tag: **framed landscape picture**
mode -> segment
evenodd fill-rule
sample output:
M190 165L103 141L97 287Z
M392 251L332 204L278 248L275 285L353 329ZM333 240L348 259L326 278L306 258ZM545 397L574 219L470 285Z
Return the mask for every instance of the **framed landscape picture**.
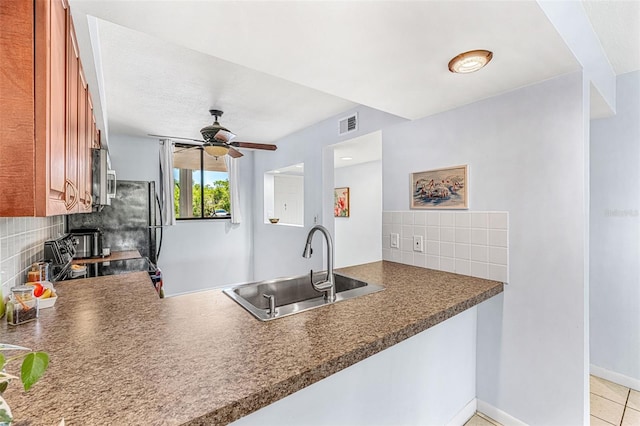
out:
M468 209L468 165L462 165L440 169L411 173L411 198L410 205L411 209Z
M350 217L349 192L349 187L343 187L341 188L334 188L334 217Z

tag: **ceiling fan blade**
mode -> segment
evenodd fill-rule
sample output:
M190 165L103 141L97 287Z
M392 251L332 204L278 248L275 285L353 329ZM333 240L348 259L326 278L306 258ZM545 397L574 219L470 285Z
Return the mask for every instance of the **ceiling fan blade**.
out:
M243 154L239 151L233 148L234 147L229 147L228 155L233 158L238 158L243 156Z
M153 137L155 137L165 139L170 139L185 140L189 141L198 142L204 143L205 142L201 139L196 139L181 137L170 136L162 135L148 134L148 136Z
M275 151L277 148L277 146L272 144L266 144L247 142L232 142L228 144L235 147L254 149Z
M187 146L189 147L184 146L178 149L176 149L174 150L174 154L194 149L202 149L202 146L200 145L193 145L191 146Z

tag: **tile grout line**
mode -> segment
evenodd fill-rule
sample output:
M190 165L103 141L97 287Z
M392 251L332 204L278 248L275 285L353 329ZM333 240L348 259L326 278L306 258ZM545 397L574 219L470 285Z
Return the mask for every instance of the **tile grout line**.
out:
M622 418L621 416L620 425L621 426L624 421L624 419L627 407L628 402L630 395L630 393L631 391L629 387L627 394L627 395L623 409Z
M590 416L591 416L600 420L604 422L613 426L617 426L612 423L608 422L608 421L601 418L591 413L590 412ZM620 426L619 424L618 426Z

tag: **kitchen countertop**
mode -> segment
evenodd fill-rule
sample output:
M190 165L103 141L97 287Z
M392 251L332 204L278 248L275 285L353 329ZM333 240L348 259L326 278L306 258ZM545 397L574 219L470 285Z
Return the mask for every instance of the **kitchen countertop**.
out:
M161 299L157 298L146 272L60 282L56 287L59 298L54 308L42 310L38 321L14 327L2 323L2 341L50 352L50 366L44 377L26 395L15 383L4 393L19 424L54 425L64 417L68 425L112 424L141 425L207 425L228 423L280 399L445 320L503 291L503 283L382 261L340 269L343 274L386 286L384 291L268 322L258 321L218 289Z
M132 259L142 257L138 250L128 250L126 251L117 251L113 252L108 256L104 257L94 258L74 259L71 264L90 264L109 261L121 260Z

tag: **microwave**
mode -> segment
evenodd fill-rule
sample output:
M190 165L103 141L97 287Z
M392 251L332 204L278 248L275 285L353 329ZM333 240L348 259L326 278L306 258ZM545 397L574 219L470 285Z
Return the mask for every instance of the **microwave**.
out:
M111 199L116 197L116 171L109 168L110 163L107 149L92 149L92 168L93 178L92 185L93 207L99 210L102 206L111 204Z

